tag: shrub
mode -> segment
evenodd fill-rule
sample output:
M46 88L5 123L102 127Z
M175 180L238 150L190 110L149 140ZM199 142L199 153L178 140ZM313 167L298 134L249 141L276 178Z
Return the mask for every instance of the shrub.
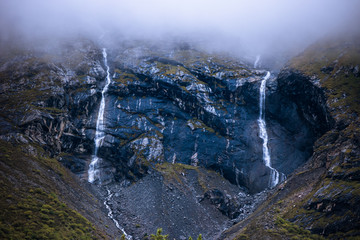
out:
M158 228L160 229L157 229L157 231L156 235L152 234L151 233L150 239L153 240L168 240L168 235L162 235L162 228Z

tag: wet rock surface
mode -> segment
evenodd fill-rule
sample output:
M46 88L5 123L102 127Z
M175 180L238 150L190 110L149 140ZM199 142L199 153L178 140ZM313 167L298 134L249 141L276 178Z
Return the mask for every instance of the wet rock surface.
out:
M110 203L115 216L125 229L137 239L154 232L160 226L177 238L201 233L211 239L229 225L246 218L265 197L270 171L265 165L262 158L262 142L258 135L259 85L267 71L253 69L241 61L215 54L210 54L190 48L157 49L146 45L126 46L107 50L112 82L106 95L105 124L105 137L99 149L101 179L95 186L101 199L107 198L103 188L109 188L114 194ZM87 168L94 150L95 126L105 75L100 48L91 43L83 43L49 59L43 54L27 53L22 56L12 56L11 61L2 62L1 78L10 80L1 82L1 137L5 139L14 134L22 141L29 141L40 145L51 156L55 158L86 182ZM312 154L312 145L319 134L326 130L330 121L322 107L323 101L316 87L310 88L299 81L286 81L274 75L268 80L265 112L269 138L269 147L273 167L285 174L289 174L306 161ZM188 166L174 183L166 181L166 172L160 165ZM200 172L209 170L219 175L210 187L205 188L198 181ZM298 100L309 95L310 99L303 102ZM208 221L203 221L205 215Z
M313 154L307 163L298 169L282 184L275 189L275 194L271 195L258 210L244 221L236 225L223 233L222 238L227 239L233 239L239 237L248 237L252 239L266 238L270 239L279 237L287 239L291 238L304 239L351 239L360 237L359 186L359 163L360 151L359 138L360 134L359 123L359 77L355 66L359 66L359 36L350 39L342 38L325 39L311 46L303 53L291 60L278 76L278 87L284 100L293 99L282 106L296 109L307 121L317 138L313 146L314 150ZM278 109L270 107L269 112L277 113ZM284 123L284 127L291 126ZM297 125L295 129L301 127Z
M252 193L259 192L267 187L270 171L264 165L262 158L261 140L258 135L258 101L260 80L264 77L265 71L249 69L245 64L238 61L210 55L194 50L173 50L169 56L160 51L156 53L145 47L111 50L109 56L112 69L112 81L107 98L106 134L105 141L99 151L99 155L107 166L111 165L113 178L117 180L124 178L135 180L144 176L150 163L173 162L205 167L219 172L232 183L246 187ZM286 91L293 91L285 87L278 91L274 78L269 82L268 93L270 100L266 102L266 109L278 108L268 114L268 122L270 139L269 144L274 167L286 174L290 173L310 156L312 151L311 146L314 140L315 130L310 127L314 125L299 111L299 107L286 107L294 100L280 101ZM93 128L85 130L88 140L94 136ZM292 120L302 123L298 128L290 127ZM289 124L287 128L284 123Z
M161 51L153 52L148 47L109 50L109 63L111 67L112 82L106 97L105 122L105 139L98 152L104 169L103 182L124 179L137 180L145 175L150 163L173 162L205 167L219 172L232 183L246 187L252 193L258 192L266 188L270 172L263 163L261 141L258 135L258 101L260 80L264 77L265 71L251 69L241 62L215 55L211 55L192 49L185 50L175 49L168 55ZM35 76L21 80L41 92L29 93L29 103L22 106L26 108L21 118L16 114L9 120L34 141L38 142L55 156L61 152L70 153L72 157L62 156L58 159L80 176L87 172L85 163L93 152L96 118L105 74L99 48L87 52L81 61L68 66L61 64L34 64ZM270 154L273 161L273 167L288 175L311 155L311 144L314 140L314 122L299 111L292 98L282 100L287 91L292 91L291 86L278 86L273 76L268 85L268 100L266 104ZM18 82L20 77L14 77L26 73L20 72L11 76ZM297 124L298 128L293 128L291 122L299 122L305 124ZM28 61L40 62L43 60L39 57ZM5 92L4 97L11 98L11 93ZM33 80L44 76L47 72L46 78L37 81ZM54 79L53 84L45 83L49 79Z

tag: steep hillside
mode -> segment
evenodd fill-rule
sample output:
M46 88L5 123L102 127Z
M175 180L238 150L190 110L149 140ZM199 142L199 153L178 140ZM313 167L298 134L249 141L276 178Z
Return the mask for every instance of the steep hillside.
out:
M7 49L2 51L0 76L1 82L0 109L0 172L1 192L0 203L1 207L0 220L0 238L5 239L113 239L120 234L118 230L113 223L107 216L107 211L104 207L101 200L92 194L92 190L82 183L53 156L60 151L62 142L59 140L64 133L64 124L61 120L66 118L66 112L60 107L47 107L47 102L51 102L56 94L63 94L63 81L72 77L64 74L58 74L59 69L53 63L60 63L56 56L43 53ZM63 61L70 65L76 63L75 55L79 59L87 58L78 52L66 53L70 61ZM79 80L73 79L75 84L80 84ZM34 123L29 127L29 121ZM64 76L63 80L58 76ZM41 136L40 132L46 133Z
M113 239L117 232L116 228L112 227L106 230L105 226L112 225L112 222L107 218L102 205L89 191L84 188L76 178L55 159L48 157L46 153L38 146L34 144L29 144L26 139L22 138L18 139L14 138L6 141L1 140L1 163L0 167L1 195L0 204L2 210L0 216L0 235L2 239Z
M360 41L358 36L333 40L321 41L308 48L305 52L291 60L287 66L280 72L277 81L280 87L294 90L285 94L296 102L297 108L310 122L315 120L312 114L307 113L316 112L323 108L327 109L330 114L324 116L317 128L331 128L318 138L314 145L314 153L307 163L290 176L286 181L275 189L273 194L251 217L229 229L223 234L222 238L227 239L320 239L324 237L331 239L358 239L360 235L360 203L359 180L360 148L360 123L359 119L360 109L360 76L359 72L360 60ZM316 98L318 104L307 105L303 103ZM303 98L298 97L305 93Z

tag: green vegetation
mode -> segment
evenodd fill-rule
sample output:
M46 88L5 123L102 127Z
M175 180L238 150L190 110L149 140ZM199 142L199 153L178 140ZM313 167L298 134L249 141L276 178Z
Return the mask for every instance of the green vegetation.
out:
M315 234L311 234L310 231L304 229L295 224L288 221L278 216L275 221L275 224L276 228L274 229L268 230L269 234L274 236L283 238L285 237L289 238L293 240L320 240L325 238Z
M170 183L177 184L174 186L184 186L184 181L186 181L184 175L185 174L190 171L195 171L197 175L197 183L198 185L204 193L209 190L213 188L213 185L209 182L207 178L208 176L217 177L221 177L217 172L203 168L198 166L194 166L185 164L177 163L172 164L172 163L165 162L163 163L155 165L155 169L163 175L165 179L165 183Z
M3 172L0 176L0 210L0 239L101 239L105 238L102 233L95 229L91 223L81 215L70 207L58 197L61 193L58 188L58 185L66 185L76 187L74 181L65 168L58 162L55 159L46 157L43 149L36 145L19 144L15 145L0 139L0 172ZM34 155L27 154L27 149L32 149Z
M151 234L150 239L153 240L168 240L168 235L162 235L162 228L161 228L157 229L157 230L156 234Z
M291 61L290 68L301 72L310 77L314 76L320 80L320 85L324 88L330 113L338 123L344 123L345 128L341 130L335 129L326 133L316 141L314 148L313 165L318 166L325 164L326 174L319 177L318 182L303 200L298 203L296 207L289 206L283 218L294 219L305 227L313 229L320 229L332 239L349 239L360 234L359 230L355 229L359 227L358 218L354 212L358 210L360 195L360 186L356 176L360 174L358 147L358 139L360 135L359 119L360 111L360 78L359 74L360 60L360 50L359 37L352 39L347 39L346 42L341 39L319 42L308 49L302 54ZM339 206L342 206L340 211Z
M249 238L250 237L246 234L240 234L236 236L234 240L248 240Z
M75 211L70 209L66 204L60 201L55 193L48 194L40 188L29 189L27 196L23 195L16 204L14 201L10 206L2 210L0 217L0 238L7 239L96 239L94 232L95 229L88 220ZM8 197L13 201L13 195Z
M165 64L160 62L156 62L156 65L157 67L163 75L168 76L170 76L179 75L181 71L182 72L185 74L191 74L188 70L183 67L179 65L177 66L169 64Z
M51 114L59 114L64 113L67 111L58 108L50 107L45 107L31 106L35 109L36 109L47 112Z
M207 68L210 75L215 76L217 72L222 71L232 71L234 75L232 78L246 77L250 74L243 65L239 62L229 56L225 56L225 53L217 54L212 53L211 55L205 52L199 51L192 49L187 50L181 50L175 52L173 58L177 61L181 62L188 68L195 69L202 66Z
M168 235L164 235L162 234L163 230L162 228L158 228L156 234L151 234L150 237L151 240L168 240L169 238L169 236ZM198 234L200 235L197 238L197 240L202 240L202 234ZM188 240L192 240L192 239L191 235L188 239ZM125 240L125 237L123 234L124 238Z
M360 95L360 76L355 76L354 71L355 67L360 68L360 44L358 39L353 39L344 43L343 39L339 39L337 40L325 41L315 44L309 48L301 55L293 59L290 63L290 67L300 71L308 76L316 76L320 81L321 86L326 88L326 94L328 98L328 104L333 112L333 116L338 119L347 118L353 113L360 115L360 100L358 96Z
M139 80L139 78L134 75L134 74L122 71L118 69L115 69L115 72L119 74L118 77L119 78L114 78L113 80L118 83L123 84L126 86L134 82Z
M185 86L181 86L180 84L180 87L184 92L189 93L190 93Z
M192 166L190 165L178 163L173 164L166 162L165 162L161 164L156 164L155 169L161 173L162 173L164 177L167 182L176 182L182 184L182 173L183 173L187 170L197 170L197 167Z

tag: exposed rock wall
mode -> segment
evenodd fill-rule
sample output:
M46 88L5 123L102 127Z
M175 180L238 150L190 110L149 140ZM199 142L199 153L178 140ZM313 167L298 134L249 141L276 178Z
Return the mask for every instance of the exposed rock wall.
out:
M126 178L135 180L145 175L151 163L164 162L175 162L201 166L218 171L231 182L248 188L252 192L258 192L267 187L269 171L262 161L262 150L256 122L259 110L258 103L259 86L265 72L250 69L243 63L216 55L210 55L191 49L177 49L170 51L152 51L146 46L132 48L122 48L110 51L109 60L111 67L112 82L106 100L105 118L106 130L105 142L99 150L99 156L103 158L104 182ZM93 153L93 142L100 92L105 76L100 50L95 47L90 48L85 44L65 63L54 57L47 62L40 56L25 56L23 61L34 70L27 76L29 70L7 63L3 67L4 74L11 68L18 69L10 76L13 81L23 81L24 85L14 85L14 91L21 91L21 86L31 86L33 90L26 90L29 97L19 109L24 108L23 115L13 114L14 125L19 126L18 131L24 133L34 141L40 143L55 156L63 151L72 154L59 158L65 165L80 175L86 173L88 157ZM295 99L301 99L291 90L299 86L277 83L272 79L268 85L266 105L270 152L274 167L288 175L311 155L311 146L317 133L322 131L320 109L310 109L300 112L308 102L298 104ZM7 81L3 86L4 97L11 98L11 94L5 90L9 87Z
M317 138L313 145L314 151L312 156L306 164L300 168L283 184L279 186L271 197L251 216L222 235L223 239L233 239L240 236L252 239L265 238L277 238L281 239L296 238L318 239L324 237L331 239L350 239L359 237L360 216L359 207L359 164L360 150L359 138L360 134L359 111L360 81L358 73L359 59L359 36L354 37L325 40L311 46L303 53L291 60L278 76L278 86L285 102L283 106L296 109L311 129ZM300 127L284 122L283 126L290 129ZM268 111L276 113L282 110L275 108Z
M107 99L106 133L105 142L98 153L104 160L104 180L128 178L135 180L144 175L151 163L162 162L174 162L201 166L218 171L231 182L246 187L252 192L262 191L267 185L269 171L262 162L262 150L256 122L258 115L258 88L265 72L248 69L243 63L217 56L211 56L195 50L174 50L171 57L160 52L152 52L146 47L133 49L120 49L112 51L109 56L112 67L112 82ZM311 155L313 142L316 130L306 117L297 108L275 109L288 90L279 88L271 81L269 85L269 99L266 103L269 110L268 121L270 132L270 148L275 167L288 174L304 162ZM87 140L93 139L94 129L94 116L97 108L93 108L90 121L84 126ZM289 124L297 122L298 129L284 127L283 124ZM287 98L286 104L295 104L292 98Z
M190 189L190 193L181 198L181 204L202 207L198 212L184 214L200 220L206 208L210 216L217 218L210 227L204 224L192 230L184 220L182 225L164 226L171 235L187 237L186 232L212 237L217 236L216 231L228 225L224 219L236 222L246 217L263 200L265 195L246 195L260 192L267 188L270 172L262 160L262 146L257 121L259 114L259 85L267 71L252 69L240 61L216 54L209 54L189 48L155 49L146 45L121 47L107 50L112 82L106 95L105 124L105 139L99 149L101 180L115 195L110 202L115 218L125 220L125 229L138 236L152 230L152 218L163 224L160 216L184 189ZM21 56L11 54L2 60L1 75L2 79L1 92L2 111L0 124L2 138L6 139L15 134L17 138L38 144L82 179L86 180L87 168L94 150L95 125L105 76L100 47L85 42L74 48L67 46L60 55L24 52ZM278 78L274 75L268 80L265 112L269 138L269 147L273 167L286 174L290 174L310 157L314 140L332 126L331 118L324 107L325 100L321 90L304 76L299 80L299 75L283 71ZM227 192L220 188L220 182L199 190L199 183L194 183L192 176L200 169L214 170L223 177L233 183ZM176 194L169 190L164 171L159 167L161 163L184 164L195 168L188 171L182 171L185 184L176 184ZM165 189L163 193L165 203L156 207L145 215L141 206L151 206L150 197L146 197L146 181L151 181ZM175 223L182 217L179 209L169 213L169 219ZM142 217L143 226L135 227L136 214ZM140 199L132 195L137 188L146 199ZM99 189L99 194L105 199L107 193ZM119 196L125 197L126 203L122 202Z

